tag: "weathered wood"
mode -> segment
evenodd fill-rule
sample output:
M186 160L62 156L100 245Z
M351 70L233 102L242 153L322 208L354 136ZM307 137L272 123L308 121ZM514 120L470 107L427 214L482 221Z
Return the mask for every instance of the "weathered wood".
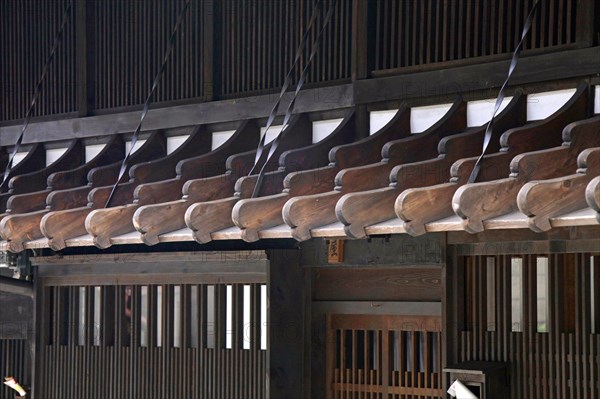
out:
M120 136L112 136L99 154L91 160L80 166L73 169L56 172L49 175L47 179L47 188L45 190L13 195L8 199L7 206L7 213L15 214L31 212L43 209L47 204L46 198L53 190L61 190L81 186L85 186L88 182L87 175L93 168L107 165L113 163L124 156L124 147Z
M590 181L586 189L585 194L587 204L593 209L597 212L597 218L600 224L600 175Z
M249 198L255 185L254 179L245 179L240 182L240 189L235 189L242 199L233 207L231 217L233 221L241 230L242 239L251 242L259 240L258 232L263 229L283 224L283 219L281 213L282 207L289 198L310 192L318 187L314 181L310 186L295 184L291 185L290 173L313 170L326 166L329 154L332 148L348 143L354 136L355 116L354 112L349 112L337 128L327 137L319 142L307 147L288 151L281 155L279 176L272 174L266 174L257 198Z
M50 165L39 170L17 175L11 178L9 184L10 189L8 193L17 194L42 190L47 187L47 179L52 173L64 170L68 170L84 163L85 159L84 147L81 140L73 140L68 146L66 151L55 161Z
M448 217L454 214L451 204L453 196L460 186L466 184L477 159L473 157L459 160L453 164L450 170L451 178L449 182L427 187L407 189L397 198L397 207L402 211L398 213L398 217L405 221L405 229L411 234L419 234L425 231L425 224ZM505 174L513 157L521 153L553 147L559 145L562 140L558 135L538 134L538 130L531 130L526 127L519 129L511 129L500 139L502 148L499 152L484 156L483 162L477 180L481 182L494 180L502 178ZM524 122L525 103L523 105L520 122Z
M192 156L198 156L210 152L211 137L204 127L196 127L186 141L172 153L162 158L142 163L132 166L129 172L130 178L128 185L135 191L141 183L149 183L176 177L176 167L179 162ZM137 198L136 203L113 206L103 209L96 209L89 214L85 221L86 229L93 237L97 246L105 248L111 245L110 238L127 232L134 231L132 217L135 211L144 200L144 198ZM164 200L175 199L178 191L164 192Z
M109 184L116 181L120 164L115 164L92 169L88 174L90 186L52 192L47 199L49 207L59 206L62 201L73 201L79 204L79 208L59 208L44 215L40 222L39 228L41 234L48 238L50 248L57 250L65 248L65 240L86 234L85 225L85 218L93 210L104 206L113 185L100 187L96 186L101 182L106 184L108 178L112 178ZM146 141L130 158L128 169L139 163L163 157L166 153L166 141L164 135L160 132L153 132ZM119 185L115 191L114 200L115 204L131 202L133 198L133 191L135 187L129 183L124 183ZM87 195L87 205L79 203Z
M33 299L34 295L33 285L32 282L0 276L0 293L6 293L28 297ZM11 322L3 317L2 322L4 323Z
M215 201L199 202L190 205L185 214L186 225L193 230L195 239L200 242L207 242L211 240L211 233L234 225L231 218L234 205L243 197L247 198L251 196L258 174L239 178L234 187L235 195L230 197L220 194ZM299 147L309 147L312 140L312 131L310 123L305 115L293 117L288 126L282 133L279 146L272 155L272 159L276 160L280 159L284 166L280 166L280 170L274 172L281 163L270 161L265 167L266 174L260 189L265 195L277 193L281 189L282 181L286 167L301 167L303 162L311 162L310 157L300 152L290 151ZM255 172L259 170L266 161L269 150L265 148L258 162ZM198 185L197 189L207 189Z
M589 148L580 153L577 160L577 173L570 175L547 180L531 181L525 184L520 190L517 197L517 203L520 211L529 217L528 223L532 230L539 232L551 229L550 218L586 207L585 191L589 182L596 176L600 175L600 148ZM597 136L598 124L595 132Z
M303 364L305 351L304 328L305 314L304 285L305 281L303 269L300 262L300 250L272 250L268 252L269 264L267 275L267 286L268 310L267 314L268 342L268 354L267 367L268 373L266 380L268 398L282 398L299 399L303 398L304 376Z
M2 196L10 189L10 180L14 177L23 174L34 172L45 167L46 157L45 145L37 143L29 147L27 154L22 161L15 165L13 164L9 174L5 183L2 187ZM8 150L12 152L12 148Z
M393 201L402 188L414 184L423 184L439 178L448 163L463 156L477 151L474 141L470 139L471 133L454 136L466 128L466 103L458 100L447 113L447 114L425 132L415 136L386 144L383 150L384 160L376 164L342 170L336 177L336 190L342 194L335 205L334 211L336 218L344 224L345 233L351 238L361 238L366 236L365 227L380 221L390 219L389 213L393 213ZM399 188L395 180L397 174L404 175ZM434 159L424 163L412 163L427 160L429 157ZM455 145L451 145L455 140L460 141ZM387 187L392 180L392 188ZM437 158L438 154L445 154Z
M519 190L527 181L535 179L553 178L560 168L574 168L576 159L573 154L586 147L588 140L594 140L593 137L579 141L574 133L570 147L559 147L516 156L511 162L511 177L493 181L468 184L461 186L455 193L452 200L452 206L455 213L463 219L463 228L470 233L483 231L483 220L508 213L517 209L516 197ZM589 87L585 84L580 86L571 99L553 115L542 121L536 122L522 128L509 131L502 136L507 141L509 136L520 130L536 131L539 135L551 136L558 140L564 127L572 122L584 119L588 116L589 108Z
M371 268L330 268L316 269L314 279L313 300L325 301L441 301L441 267L432 265L430 266L407 266L391 268L380 268L375 271Z
M112 164L124 158L125 147L121 135L114 135L109 137L104 147L95 157L79 167L74 169L63 171L58 171L48 176L47 183L49 189L54 190L59 190L86 185L88 182L88 175L91 170L95 168Z
M474 65L466 65L444 68L433 71L425 71L388 77L360 80L354 83L354 104L363 104L393 100L403 101L414 98L419 98L426 94L432 95L460 93L469 90L473 91L501 87L506 77L508 63L507 59ZM588 49L571 50L544 54L522 58L519 62L519 66L511 77L511 85L518 85L539 82L547 82L579 76L583 77L593 75L600 71L596 61L600 56L600 48L593 47Z
M177 166L177 177L159 182L139 185L134 194L135 200L140 206L132 216L133 227L142 233L142 240L148 245L158 244L158 236L163 233L180 229L185 227L184 215L187 207L193 203L196 197L187 191L195 184L191 182L225 174L230 174L225 180L236 180L229 176L249 170L255 152L241 154L230 159L232 156L256 147L259 139L258 126L255 121L246 121L239 126L233 136L224 144L210 153L197 157L180 161ZM183 199L177 199L183 190Z
M334 178L339 171L345 168L377 162L381 160L381 152L386 143L405 138L410 137L410 109L404 103L390 122L376 133L359 141L333 148L329 154L330 166L291 174L286 180L286 191L290 194L281 211L283 221L292 228L292 236L300 242L311 238L310 230L334 221L330 219L335 215L331 212L340 195L338 191L328 191L335 186Z

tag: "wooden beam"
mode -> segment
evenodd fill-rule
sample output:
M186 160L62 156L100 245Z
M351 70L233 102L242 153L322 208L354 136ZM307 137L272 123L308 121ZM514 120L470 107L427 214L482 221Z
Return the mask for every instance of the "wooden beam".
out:
M162 181L176 177L176 167L179 162L191 157L205 154L211 151L211 134L202 127L196 127L184 143L170 154L164 157L132 166L129 171L130 178L129 182L136 191L141 183L151 183L155 181ZM97 209L91 212L86 219L86 229L94 238L94 242L101 248L105 248L111 245L110 237L130 232L135 230L132 220L133 215L138 208L147 201L148 203L159 202L178 199L181 186L177 190L158 193L156 197L138 197L135 202L103 209Z
M269 265L267 275L267 286L268 308L267 326L268 334L267 367L268 372L266 393L268 398L288 398L299 399L304 398L303 372L304 346L304 289L303 284L304 280L303 269L300 264L300 250L272 250L268 252L269 258Z
M376 270L364 267L340 268L329 267L315 270L313 293L313 299L319 301L429 301L441 301L441 269L439 265L428 265L426 266L409 266L380 268Z
M273 96L268 94L240 99L219 101L154 109L149 112L142 128L144 132L187 126L200 125L268 117L273 105ZM25 143L45 142L128 133L134 131L140 117L139 111L121 113L35 123L30 124L25 139ZM296 102L295 113L303 113L348 108L353 106L352 84L301 90ZM9 146L14 144L20 132L21 126L0 127L0 146ZM285 96L281 105L283 110L288 104L291 97Z
M509 60L502 60L474 65L455 67L392 77L378 78L354 82L354 104L362 104L393 100L406 100L429 96L446 96L454 94L500 87L506 78ZM591 48L565 51L525 57L519 61L519 65L511 79L511 85L516 86L530 83L550 81L575 77L593 76L600 72L600 66L597 61L600 57L600 46Z
M463 228L469 232L479 232L483 230L483 220L509 213L517 209L516 197L520 188L529 180L551 178L562 170L574 168L576 160L574 155L590 144L596 135L586 136L584 132L578 132L582 137L578 139L566 136L567 142L571 141L570 146L561 147L518 155L511 162L511 174L508 178L486 182L467 184L461 187L455 192L452 202L453 211L463 219ZM538 132L538 136L544 135L547 140L554 140L556 146L561 145L562 131L569 123L584 119L588 116L589 108L589 86L581 85L577 91L567 103L551 116L545 119L505 133L502 138L507 141L510 135L525 130Z
M264 169L266 173L258 195L269 195L279 193L283 187L283 180L286 171L298 167L302 168L303 162L310 162L305 153L298 157L294 157L300 147L308 147L312 141L312 129L309 121L305 115L295 115L287 127L282 133L279 145L272 155L272 159L267 158L270 151L270 146L264 150L256 164L255 173L265 165ZM186 225L193 231L195 239L202 244L212 240L211 233L233 226L232 213L234 207L241 198L250 198L258 177L257 173L249 176L240 177L235 184L233 196L224 195L228 190L218 195L216 199L212 201L193 203L187 210L185 216ZM202 187L203 191L209 187Z
M0 276L0 292L13 294L33 298L34 294L33 286L32 282Z
M600 175L600 147L586 149L580 153L577 160L577 173L552 179L531 181L525 184L518 193L517 202L520 211L528 216L528 222L531 229L535 231L546 231L552 228L550 218L587 207L586 206L585 191L588 184L595 176ZM594 133L597 134L600 124L597 124ZM596 144L600 146L600 138Z
M148 245L154 245L159 242L158 238L160 234L181 229L186 226L184 216L188 207L195 202L212 199L212 195L218 195L220 187L232 187L233 183L240 176L248 173L254 160L255 150L260 136L256 121L246 121L241 124L231 138L221 146L207 154L181 161L177 166L177 178L170 180L148 184L142 184L136 189L135 197L141 206L133 213L132 221L135 229L142 233L142 240ZM168 192L177 195L183 192L183 198L169 201L163 195ZM195 190L196 186L204 186L206 181L210 181L210 190Z
M365 227L372 224L392 218L394 214L394 200L403 189L412 185L432 183L428 178L440 180L438 168L442 170L447 169L443 158L436 158L441 151L445 152L444 143L449 143L448 148L454 149L446 155L452 161L466 155L470 155L476 151L468 132L466 137L459 135L468 146L452 146L450 138L464 131L466 127L466 103L459 99L441 119L423 133L387 143L382 150L383 160L379 163L357 168L349 168L340 172L336 177L336 187L344 194L335 205L335 215L344 225L345 234L353 238L364 238L366 234ZM404 176L401 168L406 168L410 165L419 165ZM433 166L427 165L421 168L419 163L433 158ZM434 173L427 170L430 166Z
M331 134L321 141L305 147L291 150L282 155L280 162L280 169L285 168L281 175L285 177L278 188L284 190L273 195L265 195L264 189L257 198L245 198L238 202L233 208L231 217L234 223L241 229L242 239L251 242L259 240L258 231L283 224L282 209L286 201L295 196L313 192L320 187L320 183L313 179L310 185L292 184L293 178L301 171L311 171L327 165L329 152L333 149L350 142L353 138L355 117L354 112L349 112L341 123ZM291 176L290 173L297 173ZM269 179L268 175L264 178Z
M410 110L404 103L390 122L375 134L353 143L336 147L330 153L330 166L316 170L295 173L289 176L286 188L296 194L286 202L282 209L282 218L292 229L292 236L300 242L311 238L310 230L337 221L333 211L338 199L342 195L341 191L335 189L335 176L342 169L379 162L381 158L381 151L388 142L410 137ZM309 190L303 189L310 186Z

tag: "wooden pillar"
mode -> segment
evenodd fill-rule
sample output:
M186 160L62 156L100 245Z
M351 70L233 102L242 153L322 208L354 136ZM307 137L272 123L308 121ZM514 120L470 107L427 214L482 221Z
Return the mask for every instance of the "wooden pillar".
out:
M593 46L595 40L594 36L600 28L600 22L597 17L600 16L600 10L598 10L597 0L580 0L577 5L576 26L576 45L580 48L584 48Z
M221 1L209 0L202 1L203 8L203 31L204 41L202 58L203 62L203 80L204 84L203 91L203 97L205 101L215 101L220 93L220 69L221 17Z
M36 384L39 375L41 375L42 359L42 348L47 339L46 335L48 331L47 327L50 321L45 313L44 304L49 303L49 298L44 296L49 292L43 288L38 279L38 268L34 266L33 271L34 290L32 324L32 334L29 335L31 363L31 377L30 381L31 385L30 394L32 398L36 398Z
M267 319L268 329L267 380L267 398L275 399L279 398L298 399L304 397L303 388L304 331L303 326L304 318L303 273L299 258L299 250L270 250L268 254L269 262L267 277L268 315Z
M76 35L75 39L76 47L76 60L77 64L76 68L77 90L77 112L80 117L89 116L94 108L95 97L94 88L94 42L93 38L94 30L94 0L79 0L74 3L74 10L70 10L74 15L74 19L76 23Z
M369 51L369 43L372 42L372 37L370 32L374 30L374 26L373 22L374 18L374 1L353 0L352 29L351 77L353 82L362 79L368 78L373 64L373 58ZM360 139L369 135L369 113L366 105L362 104L355 107L356 116L355 121L356 126L355 133L355 139Z
M462 296L458 294L464 289L458 280L464 279L464 266L458 264L458 258L456 252L456 247L447 245L447 235L444 235L442 246L446 252L446 261L442 268L442 353L440 354L443 368L458 362L458 332L462 327L464 313L458 309L463 309ZM442 375L442 388L444 393L448 388L449 379L447 375ZM442 373L442 369L437 371Z

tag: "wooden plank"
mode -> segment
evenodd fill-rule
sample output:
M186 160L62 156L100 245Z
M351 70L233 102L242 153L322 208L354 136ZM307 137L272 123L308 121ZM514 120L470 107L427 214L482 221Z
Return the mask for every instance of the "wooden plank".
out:
M576 174L545 180L528 182L520 190L517 197L517 201L520 211L527 215L530 228L535 231L548 231L551 227L550 218L586 207L585 196L585 191L592 178L600 174L600 147L586 149L581 152L577 159L578 169Z
M249 96L241 100L225 100L155 109L150 112L143 125L142 131L147 132L163 129L250 119L265 117L269 116L273 103L273 94ZM138 111L115 114L101 115L84 118L69 119L47 122L32 123L25 138L25 143L47 142L77 138L90 137L127 133L134 131L140 116ZM348 108L353 106L353 88L351 84L341 85L302 90L297 99L295 109L296 113L301 113ZM15 143L21 128L20 124L19 126L0 127L0 146L8 146ZM288 105L291 97L286 96L282 103L283 110Z
M386 77L357 81L354 85L354 104L364 104L389 100L405 100L422 97L424 93L444 93L448 95L461 92L467 87L471 90L488 90L493 87L500 87L506 78L507 61L501 60L475 65L459 66L441 69L436 71L419 72L391 77ZM525 57L520 60L519 67L511 78L511 85L519 85L529 83L550 81L572 77L593 75L599 72L600 68L595 61L600 57L600 48L596 48L571 50Z
M416 267L386 268L380 269L376 272L370 269L361 268L341 269L336 268L330 269L320 269L316 271L313 292L314 300L323 301L339 301L343 300L364 301L439 301L441 297L441 270L438 266Z

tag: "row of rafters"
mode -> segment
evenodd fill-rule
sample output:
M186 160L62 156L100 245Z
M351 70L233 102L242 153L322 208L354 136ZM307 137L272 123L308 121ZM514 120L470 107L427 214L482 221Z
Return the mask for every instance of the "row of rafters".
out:
M583 84L559 110L542 120L527 121L527 95L517 93L496 118L491 140L475 183L467 182L484 142L485 126L467 127L467 103L458 98L445 115L421 134L411 134L411 108L403 106L379 132L355 142L354 113L350 109L338 127L324 139L313 143L311 123L306 115L294 116L268 162L269 144L258 160L255 155L261 129L255 120L239 122L235 133L222 145L211 151L211 131L204 126L188 128L189 137L174 151L167 154L166 133L159 131L148 134L140 148L132 154L127 171L130 180L119 185L109 207L105 206L125 153L123 137L108 137L98 155L85 162L85 141L74 139L60 158L46 167L43 143L32 146L23 160L12 170L10 184L0 195L0 234L4 248L15 252L27 248L49 247L57 251L68 246L96 245L102 249L114 244L196 241L203 243L219 239L242 239L249 242L265 238L364 237L368 235L403 233L418 235L434 231L464 230L473 234L488 229L529 228L538 232L561 226L600 224L600 116L593 116L591 89ZM251 197L257 183L257 171L264 167L266 174L255 198Z

